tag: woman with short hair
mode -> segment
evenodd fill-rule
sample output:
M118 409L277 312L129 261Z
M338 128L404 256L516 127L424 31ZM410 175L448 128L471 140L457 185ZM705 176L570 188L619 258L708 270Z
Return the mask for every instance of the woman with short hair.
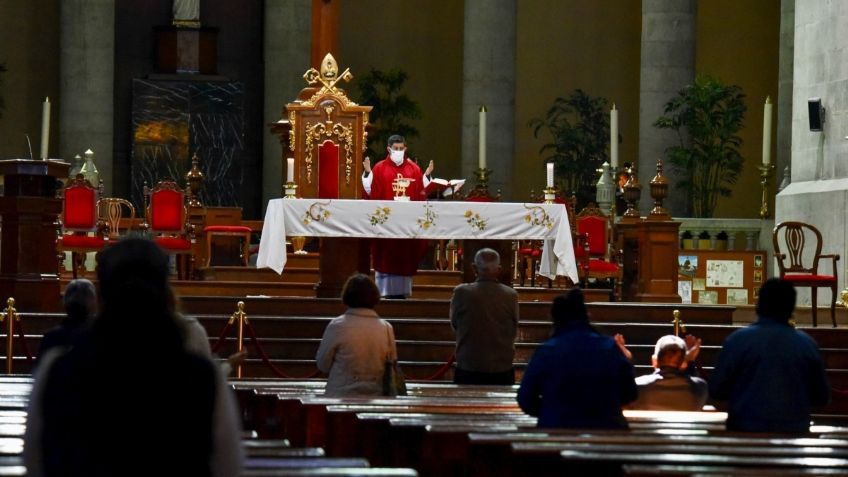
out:
M355 274L346 281L342 291L342 301L348 307L345 313L333 319L325 330L316 357L318 369L329 375L325 390L326 396L378 395L382 394L382 381L386 360L397 360L397 353L392 325L379 317L373 308L380 302L379 290L373 281L365 274Z

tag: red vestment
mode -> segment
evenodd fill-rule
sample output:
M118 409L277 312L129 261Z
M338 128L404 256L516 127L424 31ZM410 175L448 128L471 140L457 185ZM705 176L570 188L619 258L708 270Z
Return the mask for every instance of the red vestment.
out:
M380 239L372 241L372 265L376 271L394 275L411 276L416 274L418 265L426 252L427 244L426 240L402 239ZM392 188L392 183L400 173L405 178L413 179L406 191L406 195L413 201L425 200L422 171L417 164L407 159L399 166L395 165L388 156L383 160L377 163L372 169L373 176L370 193L367 198L374 200L394 200L395 193Z

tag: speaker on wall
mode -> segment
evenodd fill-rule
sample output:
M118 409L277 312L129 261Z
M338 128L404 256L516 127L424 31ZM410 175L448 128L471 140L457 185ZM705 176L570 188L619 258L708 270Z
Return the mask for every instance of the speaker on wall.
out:
M825 109L822 105L821 98L809 98L808 101L809 127L810 131L822 131L822 127L825 120Z

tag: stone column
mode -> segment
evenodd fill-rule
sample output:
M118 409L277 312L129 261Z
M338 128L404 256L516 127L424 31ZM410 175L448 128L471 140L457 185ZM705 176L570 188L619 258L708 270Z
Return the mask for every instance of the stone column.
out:
M89 148L95 152L94 161L105 186L107 195L111 193L113 180L113 112L115 0L63 0L60 4L61 11L60 30L60 43L61 101L59 105L59 149L52 154L72 163L75 154L82 154Z
M484 104L487 109L486 144L487 168L493 171L489 184L489 191L493 194L500 189L507 200L511 198L511 176L513 172L514 143L515 71L516 39L516 0L464 0L463 81L462 138L462 176L469 180L468 189L473 187L476 179L474 173L478 168L478 155L479 107Z
M776 156L773 186L779 186L784 176L784 169L789 166L791 161L792 133L792 105L794 38L795 0L781 0L781 17L779 47L779 63L778 96L776 103L777 125Z
M300 91L306 84L302 78L303 73L310 67L310 29L312 9L310 2L295 0L265 0L264 47L265 75L263 151L263 179L262 188L263 210L269 199L281 198L285 159L278 137L269 132L266 125L283 118L285 105L295 99Z
M658 129L652 125L663 114L664 106L681 88L695 80L695 48L697 0L642 0L641 64L640 69L640 103L638 179L644 186L639 208L644 216L651 209L651 200L644 185L649 184L656 172L656 161L665 156L665 149L677 142L676 134L671 131ZM671 215L676 217L689 215L687 200L676 187L679 175L669 166L666 171L671 187L665 205Z

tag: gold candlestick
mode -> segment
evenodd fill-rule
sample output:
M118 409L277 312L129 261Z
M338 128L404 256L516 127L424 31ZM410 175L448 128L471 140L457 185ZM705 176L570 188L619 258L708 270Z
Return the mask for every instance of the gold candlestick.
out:
M638 180L638 175L635 167L631 167L628 181L625 185L623 194L628 208L622 216L629 219L636 219L640 218L639 210L636 208L641 195L641 191L642 187Z
M544 203L548 204L552 204L555 203L556 195L556 188L554 187L548 187L543 190L544 194Z
M762 197L761 202L760 217L764 219L770 217L769 204L769 184L772 173L775 167L773 163L768 163L770 164L757 166L760 171L760 179L762 190Z
M297 184L293 182L286 182L284 185L284 199L297 199L296 194Z

